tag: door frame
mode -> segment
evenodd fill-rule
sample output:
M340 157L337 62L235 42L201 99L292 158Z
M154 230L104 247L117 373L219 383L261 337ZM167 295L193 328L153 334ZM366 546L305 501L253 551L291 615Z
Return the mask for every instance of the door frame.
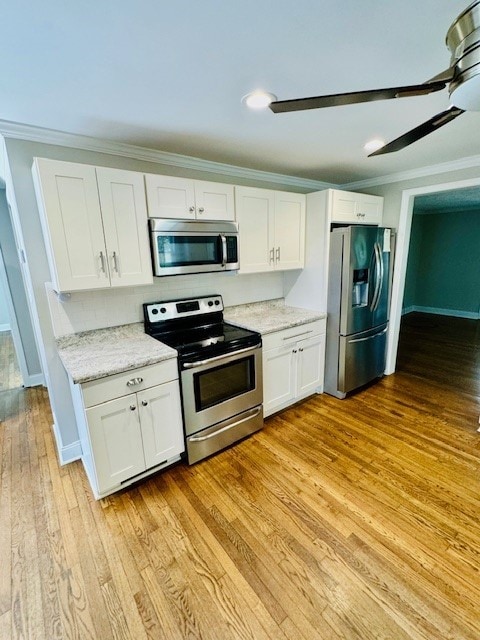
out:
M390 325L388 334L386 366L385 374L391 374L395 372L400 329L405 282L415 196L476 186L480 186L480 177L445 183L440 183L404 190L402 195L399 219L396 238L396 245L390 314Z

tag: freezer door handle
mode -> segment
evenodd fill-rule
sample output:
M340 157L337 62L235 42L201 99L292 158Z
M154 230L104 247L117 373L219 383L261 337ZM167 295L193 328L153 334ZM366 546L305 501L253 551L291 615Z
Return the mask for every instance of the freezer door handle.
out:
M363 342L376 338L386 333L388 329L388 327L384 328L381 332L365 337L354 339L348 341L349 344Z
M374 246L375 260L376 265L375 270L376 277L374 294L372 300L371 306L370 308L373 313L378 307L379 303L382 289L383 285L384 271L383 262L382 258L380 245L376 242Z

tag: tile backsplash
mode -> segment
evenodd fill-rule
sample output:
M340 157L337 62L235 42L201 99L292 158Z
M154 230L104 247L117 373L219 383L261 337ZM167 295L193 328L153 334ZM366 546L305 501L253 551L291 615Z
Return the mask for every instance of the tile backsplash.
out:
M108 289L80 292L59 296L54 291L51 285L47 282L46 287L54 335L59 337L79 332L143 321L142 303L201 295L218 294L223 295L224 307L283 297L283 274L279 272L268 273L254 274L216 273L156 278L154 285Z

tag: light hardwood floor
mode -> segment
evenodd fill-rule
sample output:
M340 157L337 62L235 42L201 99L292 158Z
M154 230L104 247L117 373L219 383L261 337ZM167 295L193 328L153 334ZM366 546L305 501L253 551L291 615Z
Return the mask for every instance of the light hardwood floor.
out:
M321 395L268 419L264 430L217 456L192 467L180 465L99 502L93 500L80 462L59 468L55 454L47 394L40 388L0 394L0 409L4 417L0 431L1 478L0 509L0 638L180 639L325 640L377 639L476 640L480 637L480 509L479 362L478 322L412 317L404 320L398 373L343 401Z
M0 392L3 391L17 388L22 386L22 379L19 368L12 338L11 331L0 331Z

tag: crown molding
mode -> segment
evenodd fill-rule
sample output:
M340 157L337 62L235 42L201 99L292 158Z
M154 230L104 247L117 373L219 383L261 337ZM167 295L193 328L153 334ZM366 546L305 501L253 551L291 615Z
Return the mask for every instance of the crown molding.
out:
M361 189L378 186L425 177L444 173L472 168L480 167L480 155L466 157L455 161L442 163L382 176L338 185L338 189L352 190Z
M8 121L0 120L0 134L7 138L11 138L98 152L171 166L224 175L234 178L242 178L291 186L313 191L335 187L335 184L288 175L241 167L168 152L160 151L139 146L80 135Z

